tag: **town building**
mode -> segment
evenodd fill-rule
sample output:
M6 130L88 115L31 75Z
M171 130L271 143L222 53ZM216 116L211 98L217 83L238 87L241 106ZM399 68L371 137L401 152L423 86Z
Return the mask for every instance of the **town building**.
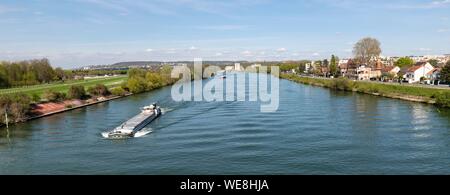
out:
M407 69L405 75L404 74L404 79L409 83L415 83L420 82L422 78L426 78L426 75L431 72L430 71L434 70L434 68L430 63L426 62L420 62L415 65Z

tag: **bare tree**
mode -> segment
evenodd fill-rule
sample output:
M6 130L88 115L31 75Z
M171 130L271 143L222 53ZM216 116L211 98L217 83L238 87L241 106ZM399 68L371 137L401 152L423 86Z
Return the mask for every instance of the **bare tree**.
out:
M370 37L366 37L357 42L354 46L353 51L354 56L357 61L363 64L370 65L379 57L382 51L380 47L380 42L376 39Z

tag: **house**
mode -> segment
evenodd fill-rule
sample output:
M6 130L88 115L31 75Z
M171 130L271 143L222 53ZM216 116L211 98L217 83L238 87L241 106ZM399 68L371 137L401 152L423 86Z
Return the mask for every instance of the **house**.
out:
M389 66L391 67L386 67L381 70L382 74L391 74L395 76L397 76L397 75L400 71L401 70L400 67L396 66Z
M426 62L421 62L407 69L405 75L403 76L405 80L409 83L416 83L421 81L421 78L426 78L426 74L433 70L434 68L430 63Z
M312 68L312 67L311 63L306 63L305 65L305 69L304 73L309 73Z
M365 65L360 65L357 69L357 80L370 80L381 77L382 74L380 70L374 70L371 68Z
M382 80L385 81L391 81L396 77L397 77L399 72L401 71L400 67L396 66L388 66L390 67L385 67L381 70Z
M339 66L340 74L344 77L346 77L352 79L357 79L357 71L358 65L352 60L347 60L346 63L340 63Z
M428 72L425 77L427 78L428 82L426 83L431 84L439 85L440 83L440 74L441 68L434 68L434 69Z

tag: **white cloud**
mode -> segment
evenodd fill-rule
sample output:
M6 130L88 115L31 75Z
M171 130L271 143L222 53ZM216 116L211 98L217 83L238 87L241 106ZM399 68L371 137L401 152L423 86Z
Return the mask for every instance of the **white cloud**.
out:
M439 33L450 32L450 29L438 29L437 32Z
M194 46L192 46L188 49L191 51L198 50L198 48Z
M248 57L253 56L253 53L250 51L246 50L246 51L241 52L242 55Z
M311 55L313 56L320 56L320 54L316 52Z
M218 52L214 55L217 56L222 56L224 54L220 52Z
M171 48L173 49L169 49L165 52L168 54L173 54L177 53L176 50L176 49Z
M144 51L148 52L153 52L154 50L150 48L149 48Z
M276 50L277 52L282 53L287 51L287 49L285 48L280 48Z
M419 48L415 50L418 51L425 52L432 51L432 49L428 48Z

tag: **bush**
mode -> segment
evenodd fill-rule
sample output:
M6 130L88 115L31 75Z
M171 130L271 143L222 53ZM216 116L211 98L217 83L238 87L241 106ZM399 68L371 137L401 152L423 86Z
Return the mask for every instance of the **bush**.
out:
M346 78L339 78L337 79L333 79L330 83L326 84L329 87L333 89L347 91L351 91L353 88L353 82Z
M90 94L94 96L107 96L111 94L111 93L105 85L101 84L97 84L96 86L88 88L89 95Z
M450 92L442 92L434 95L436 100L436 105L440 107L443 107L450 108Z
M73 85L75 86L71 86L68 93L68 97L71 99L82 99L86 97L86 92L84 86L80 85Z
M53 102L57 102L62 101L66 99L66 95L65 93L57 92L52 90L48 90L44 92L43 97L45 99L48 101Z
M125 96L127 94L127 90L126 92L123 88L120 87L115 88L111 89L111 93L116 96Z
M37 94L32 94L32 98L33 102L38 103L41 101L41 97Z
M31 98L28 95L24 94L15 94L13 95L4 95L0 96L0 117L1 123L5 123L5 111L7 111L8 115L8 120L11 122L20 122L25 120L31 108L30 106L31 102Z

